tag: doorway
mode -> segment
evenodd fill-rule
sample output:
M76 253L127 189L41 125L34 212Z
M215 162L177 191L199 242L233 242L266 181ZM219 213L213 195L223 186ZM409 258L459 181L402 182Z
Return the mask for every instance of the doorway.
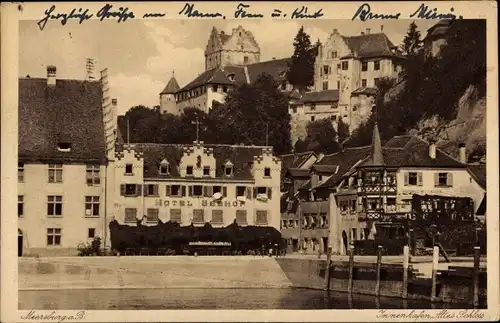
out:
M23 233L19 228L18 230L18 257L22 257L23 253Z

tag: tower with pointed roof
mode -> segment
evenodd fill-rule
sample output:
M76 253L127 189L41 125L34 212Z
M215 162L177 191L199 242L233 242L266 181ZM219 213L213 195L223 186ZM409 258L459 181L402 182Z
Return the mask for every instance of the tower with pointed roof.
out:
M161 113L170 113L175 115L180 114L179 110L176 103L175 94L181 89L175 77L174 72L172 72L172 76L166 86L160 94L160 109Z

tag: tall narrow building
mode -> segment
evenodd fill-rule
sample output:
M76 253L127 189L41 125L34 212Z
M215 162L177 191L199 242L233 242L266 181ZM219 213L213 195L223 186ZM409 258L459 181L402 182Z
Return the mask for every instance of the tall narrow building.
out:
M175 97L175 93L179 91L180 87L175 77L174 72L172 72L172 76L166 86L160 94L160 109L161 113L170 113L175 115L181 113L177 106Z

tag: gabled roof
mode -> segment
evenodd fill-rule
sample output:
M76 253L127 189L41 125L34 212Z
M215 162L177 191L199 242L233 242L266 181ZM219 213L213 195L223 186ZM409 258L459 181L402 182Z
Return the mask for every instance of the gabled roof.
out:
M309 169L295 168L291 168L287 170L286 169L286 173L290 175L292 177L304 177L309 178L310 174L310 170Z
M104 163L106 159L105 139L102 106L101 104L102 96L100 81L88 81L61 79L57 79L56 84L53 88L47 86L47 78L19 78L19 160L23 162L58 161L63 163L68 162L97 162ZM71 148L69 152L62 152L57 149L60 142L71 143Z
M179 166L183 153L183 147L191 145L143 143L131 144L135 151L143 152L144 162L144 178L176 178L180 176L179 171ZM224 176L224 164L228 159L233 165L233 179L253 179L251 171L251 165L254 160L254 156L258 156L262 155L263 147L257 146L214 145L204 143L203 147L213 149L213 154L216 160L216 177L220 178ZM165 158L169 164L169 175L159 174L159 165Z
M312 166L312 170L318 173L325 173L332 174L336 173L339 169L339 166L337 165L326 165L316 164Z
M445 19L447 20L440 20L439 22L427 29L427 33L425 38L424 40L431 38L445 35L450 25L452 24L453 20L449 19Z
M377 93L377 88L371 87L360 87L351 93L351 96L363 95L370 95L375 96Z
M316 153L312 151L308 151L308 152L297 153L280 155L281 156L279 156L282 162L282 168L290 169L291 168L300 168L309 158L313 157L317 157Z
M179 86L177 81L174 76L172 76L166 86L160 94L173 94L177 93L180 89L180 86Z
M284 58L280 59L274 59L267 61L251 64L247 65L249 75L250 79L250 82L254 82L260 75L265 73L271 75L277 82L281 81L286 80L286 72L288 69L288 63L290 60L290 58Z
M395 50L396 46L390 41L386 34L382 33L374 33L372 34L367 34L355 36L342 36L347 45L351 52L352 56L359 58L366 58L389 57L401 57L401 53Z
M231 81L227 75L235 72L239 73L243 73L243 81L244 79L244 73L241 67L239 70L232 70L226 74L221 67L216 67L202 73L192 81L177 92L188 91L197 88L203 85L210 84L231 85L236 83L236 76L235 81ZM240 77L237 79L241 79L241 75Z
M476 181L483 189L486 189L487 184L486 177L486 164L470 164L466 167L471 175Z
M301 97L300 101L304 103L317 103L330 102L335 103L333 102L338 102L339 98L339 91L337 90L322 90L324 91L311 92L307 92Z

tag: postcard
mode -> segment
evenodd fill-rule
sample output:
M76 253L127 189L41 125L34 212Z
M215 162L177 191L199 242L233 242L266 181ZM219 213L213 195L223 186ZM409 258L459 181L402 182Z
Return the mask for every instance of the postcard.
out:
M7 322L176 322L191 321L342 322L493 321L499 319L499 261L498 128L497 3L485 1L435 2L226 2L72 2L4 3L1 8L1 101L1 222L1 320Z

